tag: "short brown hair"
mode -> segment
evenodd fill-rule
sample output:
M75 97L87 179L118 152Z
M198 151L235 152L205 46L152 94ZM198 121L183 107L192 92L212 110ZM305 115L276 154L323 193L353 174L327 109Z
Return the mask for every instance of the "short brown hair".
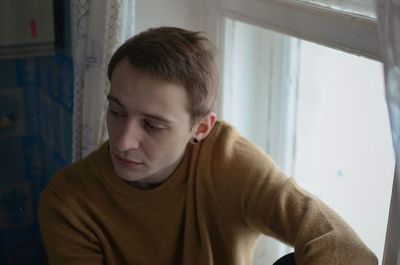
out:
M214 60L214 48L208 39L203 36L202 32L194 32L183 29L170 27L161 27L147 30L129 39L121 46L116 51L111 58L108 67L108 77L110 81L114 69L118 62L127 57L131 64L139 69L149 73L153 75L157 78L181 85L186 89L190 101L189 112L193 122L215 108L217 92L217 71Z

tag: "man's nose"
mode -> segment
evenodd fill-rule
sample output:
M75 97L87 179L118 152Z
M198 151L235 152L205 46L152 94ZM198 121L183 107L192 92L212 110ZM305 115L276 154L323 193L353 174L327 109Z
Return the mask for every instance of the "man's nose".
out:
M116 146L120 152L123 152L128 150L137 149L140 147L141 140L142 136L142 132L139 124L135 121L127 121L121 128L121 130L118 135L117 141L116 142Z

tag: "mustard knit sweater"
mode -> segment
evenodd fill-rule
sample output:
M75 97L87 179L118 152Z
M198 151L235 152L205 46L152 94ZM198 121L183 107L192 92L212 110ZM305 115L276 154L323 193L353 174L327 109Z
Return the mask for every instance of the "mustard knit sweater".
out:
M121 265L125 264L140 265L175 265L179 264L202 265L250 265L256 241L262 232L294 246L297 263L311 265L323 264L376 265L378 260L344 221L325 205L298 187L292 179L285 176L265 153L239 135L233 128L222 122L217 122L209 136L197 145L188 145L184 157L173 174L165 183L151 190L139 190L126 183L115 174L110 158L107 143L84 159L62 170L56 174L42 193L39 212L41 231L51 264L60 265Z

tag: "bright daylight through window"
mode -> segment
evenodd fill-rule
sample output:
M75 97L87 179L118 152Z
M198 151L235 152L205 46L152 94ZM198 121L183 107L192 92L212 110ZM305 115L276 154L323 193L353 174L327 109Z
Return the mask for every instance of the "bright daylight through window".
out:
M367 245L372 249L381 261L382 257L389 209L394 167L394 157L391 141L388 113L385 100L382 64L376 61L287 36L238 21L227 20L227 30L225 38L225 55L223 117L232 123L247 137L254 141L275 159L288 174L294 176L299 184L323 200L342 216L356 231Z

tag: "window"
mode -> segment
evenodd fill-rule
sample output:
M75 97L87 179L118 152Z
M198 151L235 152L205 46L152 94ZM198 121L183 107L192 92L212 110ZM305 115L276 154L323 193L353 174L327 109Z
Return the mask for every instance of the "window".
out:
M222 114L223 118L232 123L248 138L267 151L288 175L293 175L302 186L323 200L343 217L353 227L363 240L375 253L382 260L383 251L393 176L394 160L387 109L384 97L383 71L381 63L376 61L279 33L233 19L227 19L225 34L224 88ZM255 264L271 263L285 251L283 246L273 245L270 239L265 238L259 246L255 255ZM268 254L265 246L268 245ZM275 253L270 252L275 248Z
M338 49L376 59L380 59L377 25L374 16L372 0L358 1L360 0L264 0L224 0L223 12L223 16L235 20L239 20L270 29L290 35ZM353 12L357 6L364 8L358 12Z
M375 1L373 0L298 0L307 3L314 5L318 5L322 7L328 8L342 12L363 16L374 18L376 18Z
M383 69L381 63L301 40L298 96L294 175L299 183L325 201L353 226L363 240L376 254L382 260L394 170L394 158L388 113L384 95Z

